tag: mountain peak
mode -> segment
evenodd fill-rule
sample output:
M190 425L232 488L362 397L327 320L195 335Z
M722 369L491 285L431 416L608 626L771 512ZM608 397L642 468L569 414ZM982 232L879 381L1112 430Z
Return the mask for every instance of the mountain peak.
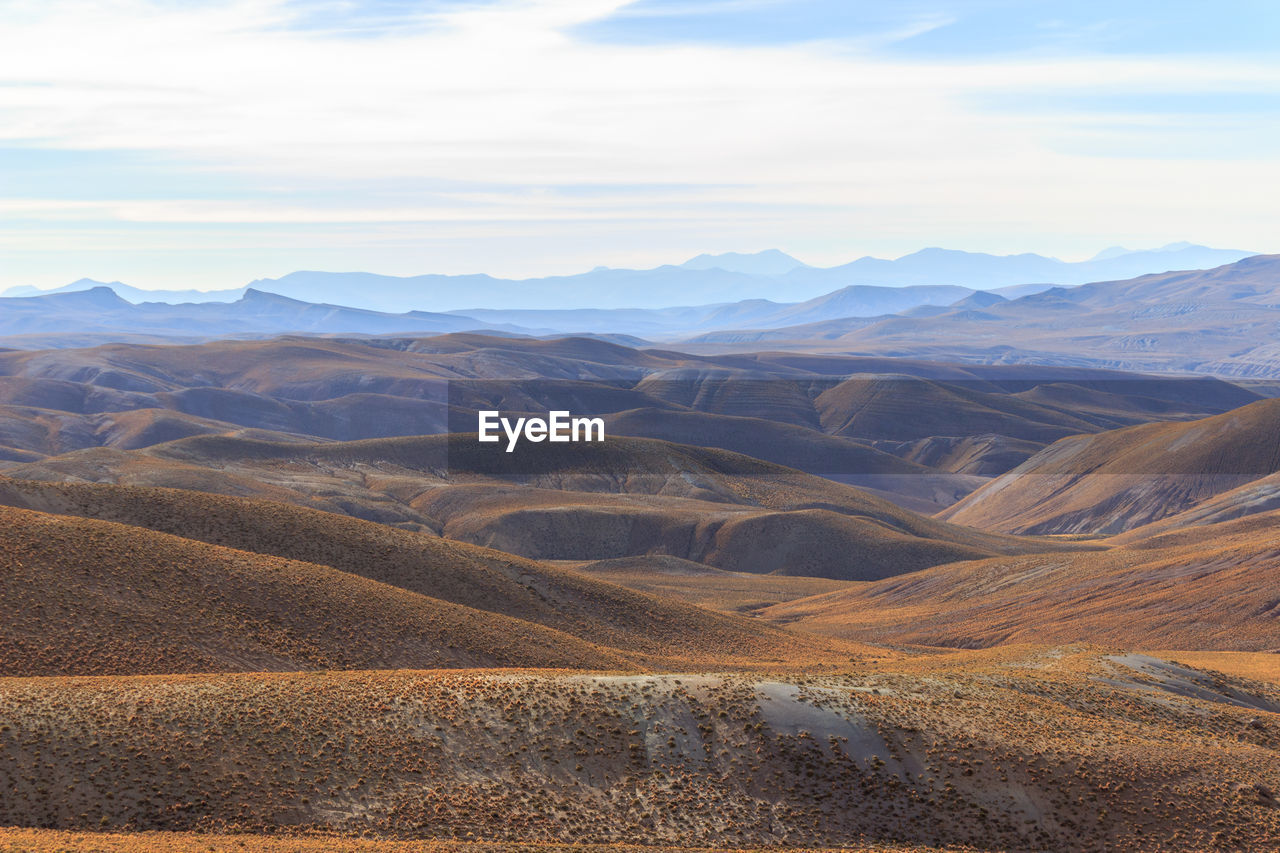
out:
M71 291L66 291L43 294L32 298L55 301L59 305L77 307L111 308L131 307L131 303L127 302L109 286L104 284L99 284L87 289Z
M1009 301L1005 296L989 291L978 290L954 303L950 307L959 309L982 308Z
M112 288L123 286L120 281L105 282L85 277L77 280L59 289L66 291L80 291L103 287Z
M768 249L759 252L747 254L733 252L718 254L701 254L679 265L682 269L693 270L720 269L724 271L758 275L781 275L807 265L795 258L777 249Z
M1156 248L1135 250L1120 246L1115 246L1105 249L1089 260L1094 261L1108 260L1127 255L1150 255L1182 252L1193 250L1208 253L1230 253L1230 250L1215 250L1205 246L1185 241L1177 241Z
M936 246L932 246L919 249L914 252L908 253L905 257L935 257L950 256L974 254L963 250L949 249Z
M251 286L246 288L238 302L252 304L299 305L310 304L293 298L279 295L268 291L260 290Z

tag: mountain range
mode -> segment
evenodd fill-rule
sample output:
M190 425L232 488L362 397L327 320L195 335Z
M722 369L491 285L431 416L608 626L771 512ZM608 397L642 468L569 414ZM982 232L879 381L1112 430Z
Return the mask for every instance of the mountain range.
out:
M680 349L695 352L772 349L997 363L1008 362L1090 366L1164 373L1206 373L1244 377L1280 377L1280 350L1274 334L1280 319L1280 255L1258 255L1205 271L1180 271L1067 287L1056 287L1010 300L990 292L976 294L945 308L920 307L889 316L840 318L786 327L714 331L679 341Z
M1271 333L1280 316L1280 256L1257 255L1207 270L1170 272L1066 287L1038 285L981 290L949 285L849 286L803 302L785 303L756 299L683 308L648 309L498 310L390 313L335 304L307 302L249 287L233 302L130 303L108 286L36 296L0 298L0 345L28 349L86 346L109 342L158 343L270 337L281 334L371 336L436 334L459 331L483 331L534 337L584 334L638 347L655 342L684 351L704 354L769 349L980 362L1078 365L1165 373L1207 373L1265 378L1280 377L1280 355ZM1166 252L1173 258L1193 249Z
M1108 250L1089 260L1073 263L1030 253L1004 256L929 248L892 260L866 257L831 268L811 267L775 249L752 254L700 255L681 264L642 270L598 268L582 274L514 280L482 275L426 275L399 277L360 272L303 271L252 281L247 287L309 302L342 305L390 313L455 311L475 317L478 310L668 309L672 306L716 306L748 300L775 300L785 303L804 302L845 287L947 287L985 290L1027 285L1072 285L1171 270L1207 268L1235 261L1254 253L1179 243L1148 251ZM246 288L206 292L186 290L146 291L113 282L107 285L128 301L229 302L239 298ZM859 308L873 315L901 311L902 300ZM526 316L521 320L490 316L489 321L541 327L556 325ZM43 292L21 285L4 291L3 297L36 296ZM53 292L84 291L103 283L83 279ZM589 331L585 328L556 326L559 331ZM914 304L950 304L930 300ZM1026 295L1023 289L1005 295Z
M465 317L416 311L395 315L342 306L308 303L249 288L235 301L170 304L161 302L130 303L105 285L89 289L30 297L0 298L0 336L20 345L56 339L64 346L73 346L85 340L94 341L205 339L213 337L264 337L287 331L311 334L334 334L434 333L474 328L479 324Z

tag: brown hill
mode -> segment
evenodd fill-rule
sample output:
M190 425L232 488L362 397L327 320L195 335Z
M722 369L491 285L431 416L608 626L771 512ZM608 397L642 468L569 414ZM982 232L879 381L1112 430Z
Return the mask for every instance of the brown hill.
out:
M43 408L70 413L87 414L124 411L152 406L154 399L151 395L137 392L123 391L94 383L91 376L84 376L78 381L16 375L9 375L0 375L0 404L36 408ZM11 356L18 356L23 351L4 351Z
M1236 539L1252 539L1260 542L1275 538L1280 531L1280 511L1273 510L1244 515L1223 521L1182 524L1183 515L1176 516L1103 540L1107 544L1119 546L1134 550L1156 550L1174 548L1186 549L1214 547L1217 542L1225 537Z
M1260 515L1271 516L1275 510L1280 510L1280 474L1273 474L1252 481L1242 486L1209 497L1178 513L1129 530L1110 539L1118 544L1149 540L1177 531L1186 537L1197 538L1204 536L1204 531L1213 531L1220 523ZM1270 518L1261 518L1258 522L1262 527L1271 523Z
M820 429L820 422L812 398L833 381L826 377L773 377L750 370L733 369L710 365L674 367L647 375L636 386L637 390L673 405L711 414L742 417L755 417L812 429Z
M1044 447L1041 443L993 434L983 434L968 436L936 436L904 442L892 441L875 442L873 446L909 461L941 471L978 477L994 477L1018 466Z
M1180 419L1220 412L1258 398L1255 394L1215 380L1164 380L1112 372L1044 367L953 365L910 360L761 353L709 356L635 349L581 337L546 341L450 334L431 338L345 340L284 338L268 341L222 341L190 346L117 345L41 352L0 352L0 404L42 411L40 417L78 426L56 444L45 435L7 437L0 417L0 446L46 455L119 442L103 426L135 410L168 411L165 429L132 432L131 445L173 437L177 428L192 434L249 428L324 439L347 440L473 430L477 407L536 413L554 408L595 415L661 410L712 416L700 423L688 417L676 428L685 441L738 450L769 445L744 433L744 426L714 430L714 416L749 417L808 429L812 434L778 431L786 462L818 474L833 463L813 459L815 447L839 448L815 436L828 421L848 440L913 441L933 435L961 437L984 431L1044 441L1072 432L1088 432L1152 420ZM845 473L881 474L889 462L869 454L855 460L844 448L843 461L874 466ZM871 382L877 391L867 402L854 389ZM635 433L671 438L651 425ZM926 423L944 432L921 435ZM65 415L100 416L95 421Z
M861 443L825 434L818 431L757 417L728 416L696 411L677 411L649 408L618 411L605 418L608 434L659 439L680 444L723 449L815 474L926 476L933 473L929 468L904 460Z
M1097 426L1075 414L1040 405L1010 394L990 393L965 384L950 383L900 376L853 377L822 393L815 401L823 429L832 434L876 440L910 440L942 435L961 436L995 434L1044 443L1075 433L1096 431Z
M1149 424L1087 436L1077 436L1060 441L940 513L939 517L956 523L1011 533L1117 533L1184 511L1205 500L1280 470L1280 400L1264 400L1218 416L1182 423Z
M1280 788L1276 735L1280 693L1266 684L1211 674L1158 658L1026 647L995 652L899 659L845 674L705 675L601 675L542 672L358 672L0 680L0 730L9 760L0 762L0 826L365 834L422 839L482 838L505 850L513 842L660 843L723 849L899 844L1042 851L1267 849L1280 832L1272 792Z
M421 339L382 339L363 341L285 337L264 341L221 341L191 346L106 345L82 350L18 351L0 353L0 376L87 383L120 391L150 394L193 388L227 388L263 396L302 401L333 399L350 394L380 394L421 399L442 399L446 379L639 379L646 371L664 365L665 358L600 341L576 338L545 341L465 335L446 335Z
M1006 558L958 563L773 606L761 612L779 623L857 640L971 648L1010 643L1095 642L1130 648L1261 651L1280 649L1280 550L1276 536L1280 515L1269 515L1175 533L1104 551Z
M845 588L850 582L820 578L727 571L679 558L666 556L645 556L603 560L586 563L568 562L562 564L576 571L632 589L728 612L750 612L781 602L812 596Z
M142 832L96 832L0 827L0 849L25 853L186 853L197 850L213 853L715 853L713 848L641 844L580 845L569 842L561 844L537 843L526 844L504 843L496 845L474 840L396 840L359 838L325 833L304 837L268 834L146 831ZM852 846L842 846L837 853L970 853L972 848L860 843Z
M0 447L8 447L30 459L96 447L140 448L196 435L267 431L274 440L288 440L305 436L310 440L363 438L448 431L449 410L437 401L415 400L384 395L355 394L318 402L276 401L254 395L215 389L190 389L178 392L156 394L139 401L142 405L111 412L75 412L55 407L0 405ZM475 414L468 412L462 420L472 429L475 425ZM59 405L75 406L76 399L47 401Z
M94 447L140 448L192 436L228 433L236 434L253 433L232 423L220 422L165 409L151 408L133 409L117 412L80 415L56 410L20 406L0 405L0 447L11 447L15 459L25 461ZM296 437L287 433L270 433L275 440L291 440Z
M437 600L323 566L222 548L119 524L5 508L0 508L0 598L6 618L0 626L0 672L5 676L314 669L372 667L509 665L618 667L627 665L618 654L542 626Z
M670 555L736 571L847 579L882 577L937 563L986 555L989 551L939 527L944 538L935 539L863 517L824 509L769 511L704 502L663 499L636 500L627 496L573 494L558 491L462 487L436 490L415 504L425 513L444 518L444 536L541 559L594 560L649 554ZM1056 548L1052 543L1009 541L998 543L1001 547L1025 550Z
M334 569L424 598L431 606L461 606L476 620L487 613L500 617L504 624L529 623L593 648L611 647L634 660L768 658L805 652L822 657L828 652L782 632L635 592L565 570L481 548L367 522L287 505L172 490L99 485L55 484L0 480L0 504L113 522L214 545ZM622 656L601 650L607 658L618 662ZM144 530L133 534L145 542Z
M853 488L742 455L651 440L613 437L598 444L531 444L510 455L471 436L455 435L310 445L262 442L223 436L193 438L136 452L85 451L8 470L12 477L174 487L279 500L383 522L409 525L459 540L539 559L593 560L663 553L735 570L869 579L958 559L1078 547L1065 543L998 536L939 522Z
M983 483L984 479L966 472L942 471L858 441L825 434L817 430L755 417L743 417L648 408L623 411L605 417L607 434L661 439L682 444L723 449L761 459L865 489L914 511L932 513L944 508Z

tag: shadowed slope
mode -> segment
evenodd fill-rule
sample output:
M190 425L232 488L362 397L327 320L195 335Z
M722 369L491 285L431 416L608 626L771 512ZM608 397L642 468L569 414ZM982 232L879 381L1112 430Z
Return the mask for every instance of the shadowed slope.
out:
M1274 510L1280 510L1280 474L1271 474L1236 488L1213 495L1178 513L1130 530L1111 538L1112 543L1121 544L1168 537L1161 535L1179 533L1192 540L1201 538L1205 531L1213 531L1220 523L1262 515L1257 524L1265 526L1273 523L1267 516L1274 516Z
M765 575L716 569L703 564L668 556L641 556L597 561L589 563L567 563L575 571L640 591L690 602L700 606L728 612L748 612L774 604L845 588L849 582L814 577L794 577L776 574Z
M937 470L857 441L825 434L817 430L755 417L739 417L692 411L677 411L649 408L624 411L605 417L608 434L659 439L689 445L718 448L765 460L866 489L914 511L935 512L946 507L984 482L983 478ZM1001 473L1011 465L992 473Z
M940 435L960 436L996 434L1038 442L1051 441L1074 433L1096 431L1096 425L1077 415L1029 401L1012 394L993 393L968 384L939 382L904 376L854 377L822 393L815 401L823 430L832 434L876 440L912 440Z
M859 443L827 435L818 431L756 417L738 417L691 411L676 411L649 408L620 411L605 418L608 434L649 438L702 447L714 447L816 474L852 474L924 476L934 473L927 468Z
M874 443L877 448L912 462L938 470L977 477L994 477L1016 467L1042 449L1043 445L1037 442L1011 438L995 434L964 436L936 436L904 442L882 441Z
M1216 380L1161 379L1112 372L1032 366L965 366L899 359L788 355L780 353L704 356L658 350L640 350L588 338L537 340L454 333L436 337L353 340L280 338L268 341L222 341L192 346L109 345L75 350L0 352L0 403L81 415L112 415L136 409L161 409L231 425L344 440L472 429L475 408L520 412L568 409L578 414L616 414L642 409L760 418L819 431L828 423L846 439L900 441L991 432L1045 441L1075 432L1091 432L1140 422L1209 415L1258 399L1254 394ZM684 441L716 445L719 435L686 418ZM807 444L839 445L810 436L797 444L798 433L782 431L796 450ZM847 473L880 473L889 462L866 453L867 470ZM741 451L751 439L737 431L723 447ZM20 450L51 451L8 443Z

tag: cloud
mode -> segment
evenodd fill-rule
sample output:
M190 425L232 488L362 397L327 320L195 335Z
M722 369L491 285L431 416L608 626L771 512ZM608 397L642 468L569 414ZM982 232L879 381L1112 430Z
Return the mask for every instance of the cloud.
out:
M0 4L8 25L0 31L0 144L75 153L140 152L166 165L151 175L134 168L128 193L113 179L109 197L87 186L85 198L40 199L25 183L23 197L0 204L0 217L28 224L96 221L141 244L148 228L170 225L307 225L366 224L370 239L415 240L408 224L470 226L476 234L550 233L566 257L613 263L612 246L631 254L630 239L592 228L590 242L572 243L583 221L649 229L663 217L700 227L707 243L741 239L814 246L816 259L840 260L856 251L968 239L970 247L1071 251L1087 237L1110 243L1151 237L1144 228L1209 240L1207 225L1236 228L1244 244L1276 230L1270 201L1242 201L1228 186L1280 178L1276 159L1255 147L1214 159L1212 132L1189 157L1162 151L1111 108L1103 125L1072 110L991 108L998 98L1087 98L1104 90L1134 97L1251 92L1268 97L1280 89L1277 65L1215 56L990 57L924 61L855 49L841 40L778 44L607 44L583 38L581 27L628 12L624 0L526 0L418 5L312 4L234 0L193 4L138 0L24 2ZM227 193L173 198L174 164L190 172L200 193L225 176ZM1267 127L1244 122L1226 130L1234 139ZM1027 243L1066 231L1068 247ZM667 188L640 198L634 187Z

